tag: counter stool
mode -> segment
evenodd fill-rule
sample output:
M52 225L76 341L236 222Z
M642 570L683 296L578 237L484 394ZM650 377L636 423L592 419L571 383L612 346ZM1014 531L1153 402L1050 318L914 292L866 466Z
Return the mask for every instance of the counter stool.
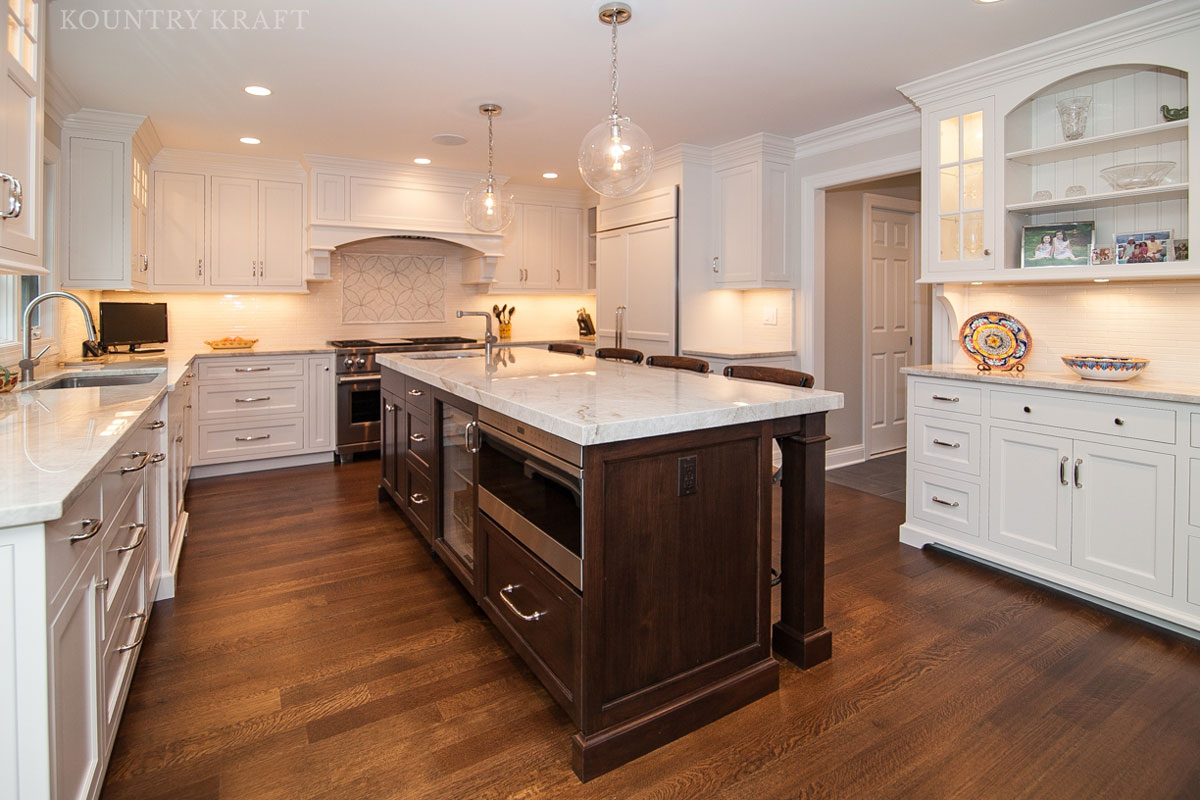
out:
M552 343L547 346L548 351L553 352L583 356L585 353L584 347L580 345L575 345L563 343Z
M707 373L711 371L708 362L700 359L682 356L652 355L646 359L646 365Z
M642 352L633 349L610 347L612 348L598 348L595 352L595 357L599 359L622 361L626 361L636 364L642 363L644 357Z

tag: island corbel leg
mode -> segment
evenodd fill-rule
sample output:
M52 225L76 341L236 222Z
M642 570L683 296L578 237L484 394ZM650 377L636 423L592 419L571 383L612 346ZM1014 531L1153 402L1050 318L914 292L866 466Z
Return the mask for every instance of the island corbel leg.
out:
M799 417L800 430L778 438L783 457L781 525L781 620L773 626L773 650L804 669L830 659L832 635L824 624L825 514L825 442L830 438L825 433L825 412Z

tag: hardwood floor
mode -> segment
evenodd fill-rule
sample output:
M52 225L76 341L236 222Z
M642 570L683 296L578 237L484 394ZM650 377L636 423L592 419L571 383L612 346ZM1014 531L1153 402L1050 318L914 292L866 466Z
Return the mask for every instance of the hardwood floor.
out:
M647 798L944 797L1131 798L1200 797L1200 647L939 552L910 549L896 541L903 505L838 485L828 485L827 623L834 633L834 659L806 672L784 662L779 692L583 786L570 771L569 720L390 505L375 502L378 461L193 481L187 500L193 521L176 599L156 605L109 768L103 798L216 798Z

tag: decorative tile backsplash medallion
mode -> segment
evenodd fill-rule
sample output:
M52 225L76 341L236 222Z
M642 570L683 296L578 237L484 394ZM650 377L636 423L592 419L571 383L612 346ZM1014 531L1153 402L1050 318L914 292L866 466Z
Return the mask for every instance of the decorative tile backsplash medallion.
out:
M445 258L440 256L401 255L389 254L345 253L342 257L342 322L386 322L445 321Z

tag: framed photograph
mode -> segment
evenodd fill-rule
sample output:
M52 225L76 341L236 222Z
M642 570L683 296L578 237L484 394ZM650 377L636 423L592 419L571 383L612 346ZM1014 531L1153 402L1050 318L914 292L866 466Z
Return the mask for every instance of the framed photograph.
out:
M1084 266L1090 263L1094 246L1095 224L1091 221L1042 225L1024 226L1022 231L1021 268L1057 266Z
M1113 265L1116 263L1113 249L1109 247L1102 247L1092 250L1091 265Z
M1173 253L1172 230L1159 230L1146 232L1118 233L1115 237L1116 264L1145 263L1153 263L1171 260Z
M1188 239L1184 238L1185 239L1174 239L1174 261L1188 261Z

